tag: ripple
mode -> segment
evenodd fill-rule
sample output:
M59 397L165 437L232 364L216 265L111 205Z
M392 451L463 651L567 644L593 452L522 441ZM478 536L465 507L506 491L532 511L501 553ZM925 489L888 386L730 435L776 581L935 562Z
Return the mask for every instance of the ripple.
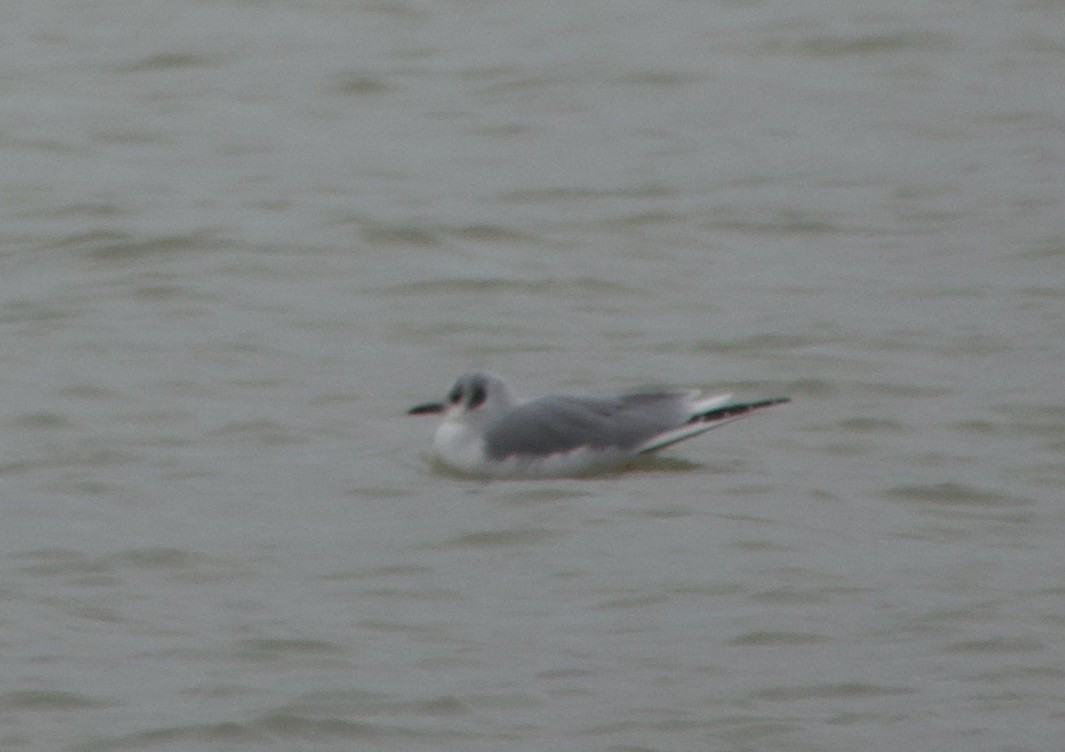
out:
M774 333L763 333L732 339L705 339L697 341L690 346L697 352L703 352L719 354L740 353L745 353L757 350L786 350L824 344L821 338L804 335L793 335Z
M0 324L36 324L63 321L76 317L76 313L71 310L39 301L16 301L5 304L0 310Z
M579 187L562 187L542 189L529 189L513 191L499 196L498 200L508 203L525 204L562 203L591 199L644 198L670 198L677 195L677 189L664 184L648 183L625 188L611 189L603 189Z
M653 86L657 88L686 86L704 80L704 76L670 71L645 70L625 73L611 78L610 82L627 87L632 85L643 86Z
M998 654L1008 654L1043 650L1047 646L1043 643L1038 641L1014 638L999 637L994 638L964 641L952 643L945 648L946 652L968 654L968 653L989 655Z
M430 567L419 565L396 565L376 567L368 570L334 572L321 575L322 580L358 580L399 577L413 577L425 575L433 571Z
M668 599L667 595L657 594L650 594L646 595L635 595L610 599L597 604L595 608L607 610L618 610L641 609L647 606L651 606L665 603Z
M348 740L367 740L385 737L402 737L443 739L468 738L466 734L442 728L424 729L406 726L397 726L331 717L309 717L293 713L275 712L263 716L252 726L289 740L301 740L318 742L331 738L338 738Z
M794 43L774 44L770 45L773 51L802 55L814 58L825 58L846 57L905 52L943 52L951 49L953 45L952 39L949 35L921 30L879 34L839 35L816 35Z
M238 650L244 658L255 660L274 659L287 655L307 656L312 655L335 655L345 653L346 648L338 644L322 640L307 638L253 638L240 641L237 646Z
M13 428L42 429L72 428L77 425L68 418L59 414L51 412L35 412L17 416L7 421Z
M436 294L454 294L465 295L496 294L525 295L537 297L550 294L569 296L589 296L595 294L639 294L637 289L623 284L593 277L521 279L494 277L451 277L439 279L424 280L374 288L371 292L418 297Z
M532 235L499 225L486 223L473 223L452 228L451 233L457 237L464 240L487 243L526 243L539 240Z
M780 604L820 604L827 603L830 599L822 589L802 589L791 587L781 587L760 592L753 595L752 600L763 603Z
M924 485L906 485L893 487L881 492L886 496L905 502L952 506L1001 507L1018 507L1033 504L1031 500L993 491L981 490L965 484L949 482Z
M15 558L34 561L34 563L20 567L19 572L37 576L78 576L111 574L116 570L127 569L166 571L178 569L183 570L208 561L207 557L184 549L169 547L148 547L130 549L111 554L91 556L76 550L59 548L34 550L17 554Z
M347 96L363 96L383 94L392 91L396 88L382 77L371 74L355 72L349 72L342 75L331 85L326 88L326 93Z
M261 744L269 738L245 724L227 721L217 723L199 724L156 728L107 739L102 739L77 745L73 749L77 752L119 752L123 750L142 750L147 748L180 743L190 743L198 745L215 742Z
M200 561L203 558L185 549L169 547L150 547L146 548L131 549L120 553L113 557L116 562L127 564L139 569L147 569L158 570L163 569L186 568Z
M7 710L20 710L65 711L109 707L110 703L99 700L80 693L56 690L20 690L0 694L0 709Z
M134 73L149 71L183 69L215 66L220 62L215 58L200 54L185 52L169 52L154 54L134 62L117 67L119 72Z
M449 540L444 546L451 548L505 548L519 546L534 545L561 537L561 533L552 530L540 528L522 528L518 529L479 531L459 535Z
M903 429L903 425L896 421L884 418L871 416L863 416L844 419L838 422L838 426L845 430L866 433L874 433L895 432Z
M369 245L402 246L411 246L425 248L441 247L443 243L443 238L439 228L432 228L406 223L398 223L392 224L380 222L367 223L363 222L359 230L360 239Z
M766 235L793 235L797 234L820 235L851 234L853 230L839 223L835 215L827 212L780 209L759 213L749 212L747 216L740 216L736 213L725 211L720 218L703 224L705 229L720 232Z
M284 446L305 443L307 439L296 434L287 427L271 420L263 420L231 422L212 432L213 436L224 438L237 438L242 442L252 442L264 447Z
M1051 235L1029 242L1029 247L1019 253L1015 254L1019 259L1055 259L1065 255L1065 236L1061 235Z
M87 255L90 260L101 262L121 262L145 260L163 256L168 256L217 245L210 232L204 232L143 238L125 234L110 238L104 242L99 242L99 238L73 238L74 244L86 243L92 246Z
M835 699L839 700L872 698L910 694L915 691L909 688L879 685L856 682L815 684L773 688L754 693L754 698L773 701L797 701L813 699Z
M277 709L277 713L303 716L402 715L412 715L430 717L458 715L469 712L468 706L453 695L444 695L422 699L397 699L389 694L348 689L307 693Z
M16 555L16 558L32 560L36 562L19 568L21 573L37 576L59 576L97 574L103 574L111 571L112 565L105 557L91 557L81 552L70 549L50 548L24 552Z
M533 504L548 502L568 501L591 496L591 492L576 489L562 488L554 488L548 487L514 491L499 494L496 498L503 503L516 505Z
M761 647L766 646L803 645L830 642L829 638L820 635L808 633L781 631L752 631L729 640L727 644L731 646L752 646Z

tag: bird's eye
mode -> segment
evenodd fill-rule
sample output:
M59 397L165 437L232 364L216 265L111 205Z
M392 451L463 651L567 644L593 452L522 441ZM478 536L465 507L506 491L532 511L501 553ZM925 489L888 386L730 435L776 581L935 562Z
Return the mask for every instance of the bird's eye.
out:
M469 409L475 409L485 402L487 394L484 384L477 383L472 386L468 405Z
M463 396L463 391L460 385L455 385L448 395L448 402L451 404L458 404L462 400Z

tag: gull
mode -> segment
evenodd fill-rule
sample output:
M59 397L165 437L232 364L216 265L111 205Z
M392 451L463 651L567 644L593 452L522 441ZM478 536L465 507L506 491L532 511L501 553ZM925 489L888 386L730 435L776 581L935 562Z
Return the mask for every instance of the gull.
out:
M502 379L493 374L476 372L460 376L448 393L445 402L422 403L408 410L408 415L443 414L444 418L435 433L433 445L437 458L447 467L462 474L488 478L539 478L585 476L617 468L639 455L651 453L763 409L791 401L786 396L749 402L734 402L729 394L702 396L698 390L639 392L610 397L548 396L526 401L516 400Z

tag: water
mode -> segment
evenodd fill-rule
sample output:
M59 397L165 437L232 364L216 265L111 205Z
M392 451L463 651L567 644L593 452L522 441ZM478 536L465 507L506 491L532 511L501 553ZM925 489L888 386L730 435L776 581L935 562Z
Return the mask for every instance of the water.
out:
M226 2L9 2L0 13L0 160L3 221L0 233L0 509L0 748L7 750L789 750L1046 750L1058 747L1065 702L1065 390L1065 10L1059 2L801 3ZM654 384L793 396L794 404L686 443L627 473L590 480L477 484L434 473L426 458L434 424L403 415L472 367L498 370L519 393L606 392Z

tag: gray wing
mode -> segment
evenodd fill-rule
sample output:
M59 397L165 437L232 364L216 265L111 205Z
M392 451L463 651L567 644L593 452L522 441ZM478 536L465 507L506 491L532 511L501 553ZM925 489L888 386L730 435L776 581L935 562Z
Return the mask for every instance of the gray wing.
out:
M629 450L641 445L657 434L683 425L689 418L685 392L657 392L633 394L610 398L589 398L560 396L540 398L520 405L488 428L485 434L485 451L491 459L500 459L517 454L546 455L567 451L586 446L598 449L615 448Z

